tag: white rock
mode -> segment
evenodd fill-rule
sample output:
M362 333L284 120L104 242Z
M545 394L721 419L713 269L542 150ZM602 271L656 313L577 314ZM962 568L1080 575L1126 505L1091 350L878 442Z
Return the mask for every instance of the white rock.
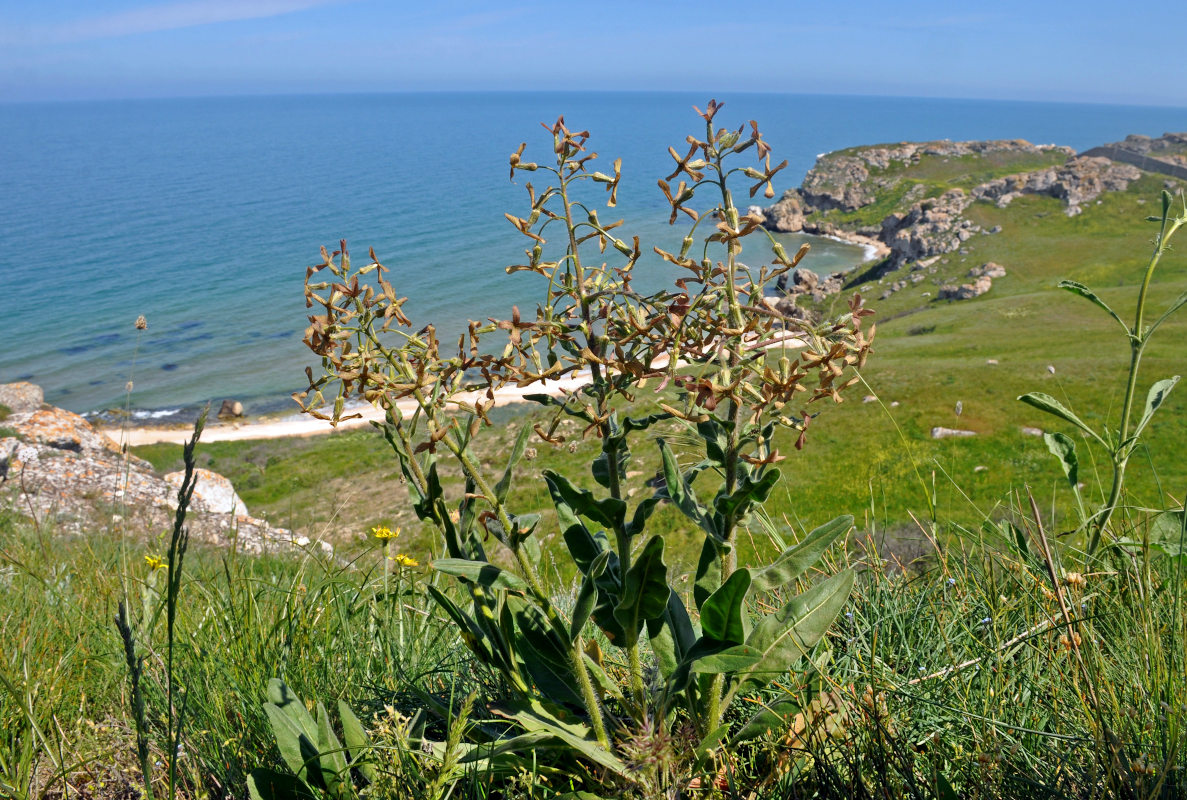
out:
M200 511L231 514L236 517L249 515L248 509L236 492L230 481L222 475L203 468L195 468L196 480L193 497ZM174 487L180 488L184 480L184 472L174 472L164 476L164 480Z
M1043 432L1041 429L1033 427L1024 426L1020 428L1023 435L1034 436L1042 436Z
M976 432L972 431L948 428L940 426L936 426L931 429L931 438L936 439L959 437L968 437L977 436Z

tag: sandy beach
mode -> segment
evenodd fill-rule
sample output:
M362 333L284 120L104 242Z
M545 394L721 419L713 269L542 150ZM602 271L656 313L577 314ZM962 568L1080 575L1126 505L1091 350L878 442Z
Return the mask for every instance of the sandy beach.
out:
M343 421L336 426L327 421L305 415L295 418L247 420L231 422L212 420L204 430L200 441L209 442L313 436L362 427L384 418L384 411L371 406L364 406L347 411L361 416ZM135 427L124 429L117 427L104 427L103 432L118 442L125 443L130 447L161 443L183 444L192 436L192 427L159 428L155 427ZM588 373L568 378L524 387L508 386L495 392L497 405L525 402L524 395L546 393L556 397L574 391L589 382ZM397 403L401 411L409 414L416 410L416 402L409 399ZM481 395L474 393L468 397L476 399ZM467 394L457 396L463 400L467 399Z

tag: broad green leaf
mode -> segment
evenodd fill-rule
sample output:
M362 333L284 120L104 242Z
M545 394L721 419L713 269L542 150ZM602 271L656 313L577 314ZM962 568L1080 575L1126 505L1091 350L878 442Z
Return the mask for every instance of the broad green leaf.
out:
M1131 335L1130 330L1115 311L1110 307L1097 295L1093 291L1083 284L1075 281L1067 280L1062 280L1058 283L1058 287L1078 295L1088 300L1108 313L1117 323L1121 325L1127 336Z
M685 657L687 653L696 643L697 635L687 611L678 593L670 591L667 607L662 617L647 622L649 639L661 673L666 678L671 677L678 665Z
M1176 376L1153 383L1148 393L1144 412L1133 434L1135 440L1139 437L1150 421L1154 413L1162 406L1170 392L1180 380L1180 376Z
M694 586L694 601L699 611L707 600L721 585L721 557L729 545L718 541L716 537L710 536L705 538L698 563Z
M250 774L247 780L247 786L250 800L315 800L316 796L312 790L304 782L294 775L285 773L281 773L264 768L255 768Z
M351 759L351 766L358 770L363 777L370 782L374 782L376 775L374 766L370 760L372 745L370 738L362 724L353 711L345 701L340 699L337 706L345 740Z
M635 512L631 521L626 524L626 533L631 537L636 536L644 531L647 522L662 498L654 496L640 501L636 508Z
M330 790L337 795L341 795L344 780L349 787L349 768L343 748L331 726L328 713L322 703L318 701L318 743L319 763L323 779Z
M1153 521L1149 535L1150 545L1171 557L1178 557L1187 554L1187 532L1185 528L1184 511L1165 511L1158 515Z
M735 747L740 743L762 736L772 729L784 726L786 722L802 711L802 704L796 696L788 693L784 693L767 703L744 724L731 740L731 746Z
M768 592L782 587L804 574L811 566L817 563L826 550L840 537L848 532L853 526L853 517L848 515L839 517L812 530L801 542L784 550L772 564L761 569L752 569L752 593Z
M524 424L517 436L508 459L505 471L495 487L495 494L500 503L505 502L510 487L512 482L514 469L524 454L527 442L532 430L531 426Z
M527 591L527 584L516 575L487 562L472 561L464 559L446 558L432 561L432 568L445 574L464 578L486 587L514 591Z
M715 510L724 517L732 516L736 520L742 519L753 504L764 502L780 477L780 471L776 468L769 468L756 482L746 477L741 481L739 487L731 494L720 493L715 499L714 504Z
M652 414L641 418L635 418L627 417L624 421L623 430L628 433L634 431L647 429L654 423L672 418L672 415L666 412Z
M734 572L726 582L706 600L700 610L702 631L704 636L726 643L740 644L745 642L750 628L750 619L745 607L745 600L751 585L751 576L749 570L741 569Z
M590 569L589 574L584 576L573 610L570 631L570 638L576 640L586 624L596 605L598 594L596 581L605 571L611 554L608 550L602 552L595 560Z
M328 788L322 777L319 761L319 752L314 742L284 710L272 703L266 703L263 708L272 728L280 754L285 763L295 775L315 788Z
M506 604L514 617L519 634L515 643L517 651L522 658L522 667L535 683L544 696L557 703L580 705L582 701L570 659L571 644L565 632L563 640L556 629L539 609L518 597L508 596Z
M672 500L678 509L713 537L720 538L720 534L707 509L699 503L686 476L682 474L675 457L665 440L661 438L657 440L661 452L662 468L665 481L665 485L660 494Z
M1049 451L1059 459L1061 466L1071 488L1076 491L1078 485L1078 461L1075 450L1075 443L1071 438L1062 433L1044 433L1043 438Z
M607 528L616 530L624 525L626 511L626 502L612 497L598 499L588 490L578 489L566 477L546 469L544 476L551 493L560 496L565 504L577 514L584 516L594 522Z
M717 674L739 672L755 665L761 657L760 652L755 648L745 645L738 645L718 652L701 657L692 662L690 671L694 673Z
M705 451L708 458L716 466L724 466L727 457L726 453L729 448L729 432L721 421L711 416L709 418L698 423L696 427L699 435L705 444Z
M533 750L548 749L551 742L562 742L555 734L547 731L537 731L499 740L492 744L470 749L465 755L458 759L459 764L479 764L507 753L519 755L530 754Z
M610 488L611 484L609 451L604 448L602 453L597 456L591 465L592 475L597 483L606 488ZM630 451L626 444L625 437L616 437L618 441L617 462L617 472L620 482L628 469L630 459ZM614 440L607 438L603 443L608 446Z
M286 715L294 724L299 731L307 736L311 742L316 741L317 735L317 723L306 708L303 701L281 680L276 677L268 681L267 692L267 701L274 705Z
M667 568L663 561L664 538L657 535L650 539L624 577L622 595L614 612L615 617L622 626L629 640L620 646L629 645L635 641L645 621L660 617L667 607L670 591L667 581Z
M528 732L546 732L557 736L579 754L623 777L632 778L631 770L615 756L600 745L587 725L562 719L539 702L526 700L514 702L505 702L494 708L497 712L516 721Z
M847 601L855 579L853 570L847 569L793 598L777 611L763 618L754 628L746 642L761 653L761 658L755 665L738 675L738 684L731 691L731 696L740 690L759 689L778 676L784 674L821 640Z
M1064 406L1057 400L1049 395L1042 393L1029 393L1019 397L1018 400L1072 424L1089 434L1100 444L1107 449L1108 445L1103 438L1093 430L1075 414Z

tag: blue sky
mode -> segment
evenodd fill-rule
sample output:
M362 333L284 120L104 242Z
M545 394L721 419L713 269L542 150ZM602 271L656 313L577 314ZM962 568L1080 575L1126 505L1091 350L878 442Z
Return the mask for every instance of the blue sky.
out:
M1132 5L1098 2L842 2L679 2L602 0L584 3L444 0L416 3L357 0L0 0L0 101L291 93L458 90L689 90L705 92L753 91L960 97L1187 106L1183 40L1187 27L1187 4L1160 2Z

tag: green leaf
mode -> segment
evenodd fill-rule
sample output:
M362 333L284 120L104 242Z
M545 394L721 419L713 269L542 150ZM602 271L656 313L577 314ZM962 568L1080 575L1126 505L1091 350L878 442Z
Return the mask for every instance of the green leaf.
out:
M661 673L665 678L669 678L675 671L690 649L695 645L697 636L687 611L678 593L670 591L668 603L664 613L660 618L648 621L647 626L649 639Z
M538 608L517 597L512 596L507 598L507 607L511 609L519 634L515 643L520 656L522 668L531 678L544 696L556 703L579 705L583 702L573 673L569 654L571 643L565 633L565 639Z
M1078 490L1078 459L1076 455L1074 440L1062 433L1044 433L1043 438L1049 451L1059 459L1061 466L1070 486L1074 490Z
M644 531L647 522L662 498L654 496L643 500L637 505L635 512L631 521L626 524L625 529L628 536L636 536Z
M710 536L705 538L698 563L694 586L694 601L699 611L707 600L721 585L721 572L720 559L730 545L718 541L715 537Z
M1116 312L1110 307L1097 295L1085 285L1075 281L1067 280L1062 280L1058 283L1058 287L1078 295L1088 300L1105 311L1120 325L1128 337L1132 335L1129 329Z
M735 673L754 666L761 659L761 653L756 649L747 645L738 645L718 652L701 657L692 662L690 669L693 673L717 674L728 673Z
M570 638L576 640L593 612L598 598L598 592L596 581L604 572L609 560L610 551L603 551L595 561L589 573L584 578L573 608L570 630Z
M735 747L740 743L760 737L775 728L783 727L786 722L802 711L802 704L796 696L788 693L784 693L767 703L744 724L731 740L731 746Z
M527 591L527 585L521 578L488 562L484 562L453 558L437 559L432 562L433 569L446 574L464 578L486 587L514 591Z
M700 610L703 635L721 642L739 644L745 642L750 630L750 621L745 606L745 599L751 585L751 576L749 570L741 569L734 572L726 582L706 600Z
M505 471L495 487L495 494L500 503L505 503L508 492L512 482L514 469L524 454L527 442L532 430L531 426L524 424L517 436L508 459Z
M690 481L680 470L675 456L663 438L657 440L661 452L662 468L666 486L660 490L660 496L668 498L687 516L713 537L720 539L721 536L707 509L699 503L692 489Z
M369 760L372 749L372 743L369 736L360 721L346 702L340 699L337 706L345 740L351 757L351 764L368 782L374 782L376 778L374 766Z
M1165 511L1154 518L1149 535L1150 545L1170 557L1178 557L1187 554L1187 531L1185 527L1184 510Z
M1029 393L1019 397L1018 400L1072 424L1089 434L1100 444L1107 449L1109 449L1107 442L1076 415L1051 396L1043 393Z
M752 593L767 592L781 588L802 575L813 565L817 563L826 550L840 537L848 532L853 526L853 516L844 515L814 529L800 542L784 550L772 564L761 569L752 570Z
M625 442L625 437L609 437L604 440L603 452L598 455L591 465L592 475L597 483L606 488L610 488L610 454L606 448L614 442L618 442L617 459L617 471L620 481L625 474L629 465L630 457L630 451Z
M745 643L761 652L761 657L755 665L738 675L738 684L731 692L731 696L739 690L759 689L775 678L784 674L811 650L823 637L847 601L855 579L853 570L847 569L793 598L777 611L765 617L755 627Z
M276 772L265 768L255 768L250 774L247 780L247 787L251 800L315 800L316 796L309 786L294 775Z
M663 561L664 539L658 535L649 540L624 578L622 595L614 611L615 618L622 625L628 640L620 646L633 645L645 621L660 617L667 607L670 591L667 581L667 568Z
M434 586L428 584L426 588L429 594L440 607L444 610L464 636L468 634L472 641L472 647L477 649L476 656L485 663L492 664L492 655L484 640L485 634L474 618L464 612L447 596Z
M714 506L718 513L724 516L731 516L736 520L742 519L753 504L765 502L771 490L779 480L780 472L777 468L770 468L755 482L747 477L743 478L735 492L731 494L720 493L715 499Z
M318 702L318 742L319 764L323 779L330 790L339 796L344 788L349 788L349 766L342 746L331 726L328 714L323 704Z
M1144 412L1133 434L1133 440L1137 439L1150 421L1154 413L1162 406L1170 392L1180 380L1180 376L1176 376L1153 383L1148 393Z
M598 499L588 490L577 489L566 477L547 469L543 474L556 503L557 495L573 511L607 528L617 530L623 526L627 507L624 501L611 497Z
M705 451L708 458L716 466L724 466L729 448L729 433L724 424L714 417L710 417L696 424L698 433L705 444Z
M315 788L328 788L321 774L318 749L314 742L317 734L314 729L314 738L310 738L293 720L291 716L275 704L266 703L263 707L271 725L282 760L296 776L305 781Z
M316 722L305 706L302 700L281 680L277 678L269 679L266 693L268 702L274 705L290 719L300 732L306 735L311 742L317 739L317 726Z
M624 420L623 429L626 433L638 430L645 430L655 423L664 420L669 419L673 416L666 412L662 412L648 415L642 418L632 418L628 417Z
M539 702L526 700L505 702L495 707L495 711L517 722L528 732L546 732L557 736L578 754L585 757L594 763L605 767L622 777L632 778L630 768L599 744L588 726L579 722L569 722L568 715L563 719Z

